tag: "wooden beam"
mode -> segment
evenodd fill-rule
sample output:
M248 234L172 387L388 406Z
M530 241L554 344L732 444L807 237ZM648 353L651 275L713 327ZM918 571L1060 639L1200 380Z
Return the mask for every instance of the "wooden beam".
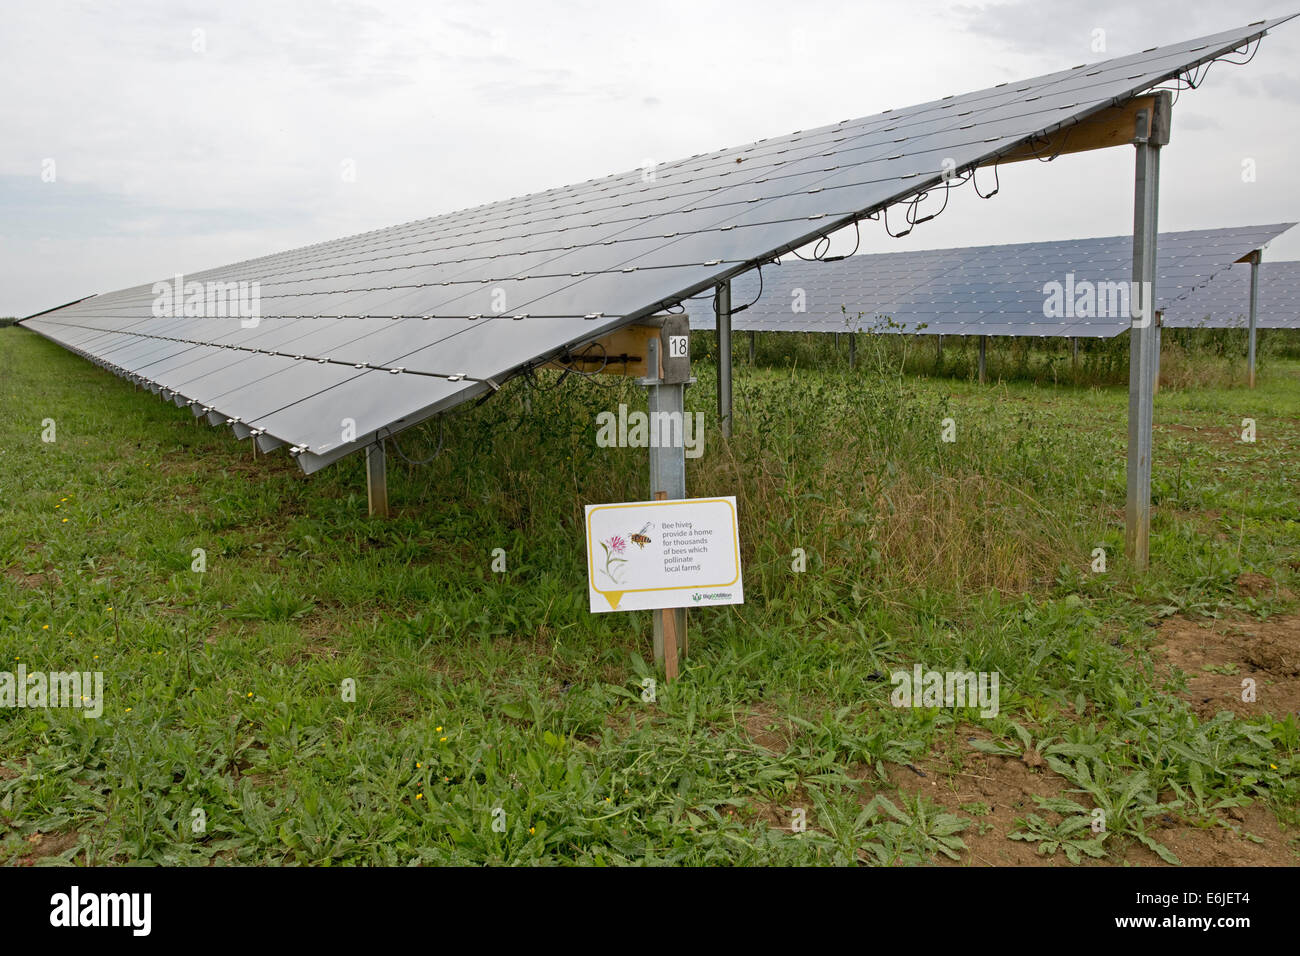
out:
M1118 106L1107 108L1075 124L1064 127L1046 138L1023 145L996 159L985 162L984 166L1047 158L1066 154L1133 144L1136 115L1141 110L1152 110L1157 95L1146 95L1134 98ZM1165 131L1164 142L1168 142L1168 135Z
M566 355L540 367L563 370L567 369L643 378L650 376L648 362L649 340L659 338L660 330L658 326L635 324L620 329L594 340L586 345L574 348ZM661 370L656 370L657 377Z

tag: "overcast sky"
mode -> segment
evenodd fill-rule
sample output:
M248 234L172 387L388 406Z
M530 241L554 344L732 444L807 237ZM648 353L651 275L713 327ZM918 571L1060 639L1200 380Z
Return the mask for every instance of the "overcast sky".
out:
M80 297L569 183L1053 71L1294 12L1300 1L1104 0L919 0L852 3L678 0L618 5L593 2L345 2L242 0L33 3L0 5L0 315L23 315ZM1248 66L1214 65L1201 89L1184 93L1173 111L1173 138L1162 157L1160 224L1162 231L1299 220L1300 24L1299 20L1279 27ZM946 213L902 239L889 239L878 222L863 226L865 252L1123 234L1132 229L1133 150L1113 149L1003 167L1000 195L983 203L966 188L954 193ZM1299 228L1272 244L1266 258L1300 259ZM1245 159L1255 161L1256 181L1242 182ZM1101 30L1106 51L1093 52Z

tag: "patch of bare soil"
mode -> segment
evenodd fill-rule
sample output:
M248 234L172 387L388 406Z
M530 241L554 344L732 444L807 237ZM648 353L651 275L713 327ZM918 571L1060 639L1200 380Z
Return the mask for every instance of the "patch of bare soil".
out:
M1009 839L1009 834L1023 829L1017 822L1033 812L1054 825L1061 816L1039 807L1033 797L1065 796L1089 808L1093 803L1087 795L1072 792L1070 783L1046 766L1040 755L1030 750L1018 756L996 756L965 750L984 733L973 730L964 742L960 772L954 771L950 760L935 756L911 768L891 767L891 780L902 794L924 794L949 811L973 821L960 835L969 848L958 861L938 860L943 865L1071 866L1061 850L1053 856L1039 855L1037 843ZM1183 866L1300 866L1300 844L1295 844L1296 833L1285 830L1266 806L1257 802L1250 806L1219 812L1217 822L1204 820L1201 826L1175 811L1152 818L1149 835L1172 851ZM1119 860L1113 855L1121 844L1108 842L1108 855L1099 861L1084 857L1082 866L1116 865L1118 861L1136 865L1163 866L1170 865L1144 846L1135 842L1124 843Z
M785 798L777 803L752 797L739 812L729 807L718 807L718 812L725 816L738 814L745 822L760 821L772 829L782 830L788 833L795 832L795 823L794 810L800 809L804 810L806 825L810 828L814 828L816 824L814 802L804 787L799 786Z
M1162 430L1167 430L1180 433L1186 437L1194 437L1222 444L1235 444L1240 442L1240 432L1230 427L1220 426L1195 426L1173 423L1156 423L1154 427L1157 431Z
M1168 674L1176 668L1187 675L1187 692L1182 695L1204 720L1225 709L1246 717L1264 714L1280 717L1300 712L1300 616L1279 617L1260 621L1249 619L1236 621L1218 620L1196 621L1177 616L1162 624L1154 653Z
M1164 816L1155 821L1157 825L1148 833L1151 837L1171 850L1183 866L1300 866L1300 853L1295 848L1296 833L1282 828L1271 811L1257 802L1251 806L1221 812L1218 817L1225 825L1202 827ZM1126 847L1124 861L1136 865L1167 865L1152 851L1137 843Z
M34 833L25 839L31 848L18 859L18 866L32 866L40 859L58 855L75 846L79 839L79 835L75 830L63 833Z
M1086 794L1072 792L1070 782L1050 769L1041 755L1032 750L1009 756L986 754L973 748L975 741L989 738L983 730L963 728L959 762L949 752L934 753L909 766L887 765L888 784L869 786L860 799L865 803L878 790L895 799L923 795L948 812L972 821L960 835L968 847L955 862L939 856L935 863L950 866L1072 866L1062 850L1053 855L1039 854L1037 842L1010 839L1011 834L1024 829L1021 821L1033 812L1054 826L1062 820L1059 814L1040 808L1034 797L1066 796L1089 808L1093 803ZM1267 807L1257 802L1251 806L1221 811L1216 821L1191 822L1176 811L1151 819L1149 835L1172 851L1183 866L1300 866L1300 846L1295 833L1284 829ZM764 820L773 828L790 830L793 808L805 808L809 827L817 827L814 805L801 788L778 805L752 800L744 816ZM1113 842L1104 859L1083 858L1082 865L1101 866L1127 864L1153 866L1170 865L1138 842ZM850 774L863 780L873 774L862 766Z
M744 725L746 736L754 743L773 753L785 753L797 731L794 725L780 717L776 708L763 702L753 708L745 718Z
M338 632L336 623L322 617L315 617L306 622L301 629L302 645L286 659L286 664L293 666L312 660L325 659L337 659L341 652L335 641Z
M1273 578L1257 573L1249 572L1239 576L1235 583L1237 591L1241 594L1248 597L1277 597L1285 601L1294 600L1294 594L1288 589L1279 585Z
M970 730L962 743L961 771L954 770L954 762L943 755L933 755L909 767L888 766L891 784L902 794L926 796L949 812L973 821L960 835L969 848L958 862L940 858L938 862L947 865L982 865L1017 866L1070 865L1061 852L1054 857L1039 855L1036 843L1008 839L1010 834L1022 828L1017 822L1033 812L1055 824L1061 819L1058 814L1039 809L1033 795L1048 797L1060 795L1069 783L1047 767L1041 756L1033 751L1006 757L981 753L970 746L978 739L988 739L986 732Z
M45 571L28 573L17 567L9 567L4 569L4 573L20 587L33 590L45 590L50 587L56 588L61 586L61 582L52 565L48 565Z

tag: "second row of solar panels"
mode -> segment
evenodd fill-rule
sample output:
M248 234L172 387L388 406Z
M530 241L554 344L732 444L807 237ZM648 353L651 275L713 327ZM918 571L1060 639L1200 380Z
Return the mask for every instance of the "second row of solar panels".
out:
M1113 314L1115 299L1107 290L1131 279L1132 236L1113 237L852 256L835 262L791 260L732 280L732 309L749 304L732 318L733 330L812 332L864 331L956 335L1114 337L1130 327L1131 314ZM1231 269L1236 261L1263 247L1294 224L1278 224L1163 233L1158 238L1157 308L1166 312ZM715 326L712 297L699 297L687 302L692 328L707 329Z
M1251 266L1247 263L1237 263L1203 287L1176 303L1163 317L1165 326L1177 328L1246 328L1249 323L1249 290ZM1257 329L1300 329L1300 262L1292 261L1271 262L1266 260L1259 265L1259 291L1256 321Z

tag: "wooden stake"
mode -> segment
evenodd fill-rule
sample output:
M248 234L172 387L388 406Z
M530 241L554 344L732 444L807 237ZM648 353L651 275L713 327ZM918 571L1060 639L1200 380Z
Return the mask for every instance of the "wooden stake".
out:
M668 681L673 681L679 676L677 623L678 609L674 608L668 608L657 611L661 616L662 624L665 673ZM667 494L664 490L654 493L655 500L667 500ZM682 640L682 656L685 657L686 641L685 627L683 625ZM682 618L686 618L683 610Z

